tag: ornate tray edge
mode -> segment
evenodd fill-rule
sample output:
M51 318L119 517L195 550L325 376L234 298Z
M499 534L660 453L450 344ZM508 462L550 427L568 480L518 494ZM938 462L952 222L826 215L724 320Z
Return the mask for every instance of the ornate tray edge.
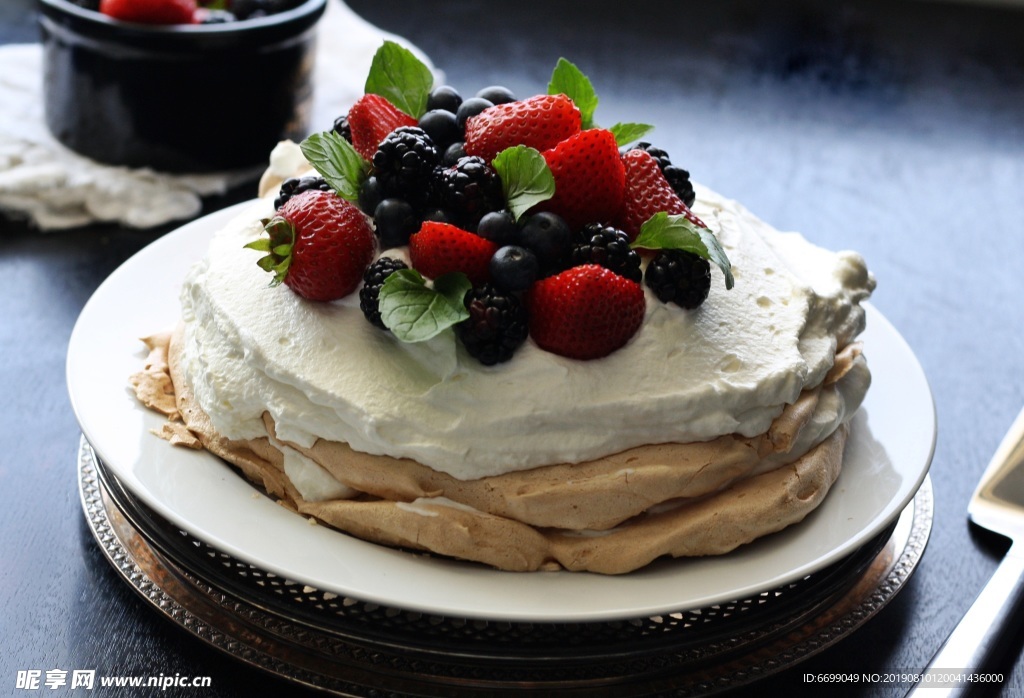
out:
M395 676L324 660L297 647L268 637L259 629L275 619L263 611L247 606L173 569L152 550L105 495L97 474L94 454L83 436L78 453L79 494L87 522L103 554L122 579L151 606L175 624L211 646L244 663L296 683L336 695L356 697L387 690L396 695L476 695L474 682L437 684L430 681L413 685ZM647 682L647 692L676 696L705 695L743 686L789 668L839 642L881 611L906 584L924 553L934 516L931 480L927 477L910 506L903 512L894 533L857 584L826 613L785 636L731 660L702 671ZM561 694L579 688L591 695L601 695L600 686L558 686ZM295 633L309 634L309 628L295 628ZM509 686L508 691L521 690L527 686Z

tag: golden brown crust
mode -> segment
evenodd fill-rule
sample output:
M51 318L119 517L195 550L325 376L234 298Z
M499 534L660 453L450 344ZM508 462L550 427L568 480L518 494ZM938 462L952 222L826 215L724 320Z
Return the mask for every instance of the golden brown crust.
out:
M839 474L848 430L844 425L831 436L794 463L741 481L715 495L662 512L646 515L604 536L590 537L561 533L551 535L556 559L567 569L614 574L643 567L662 555L681 557L724 554L767 534L773 533L801 520L820 504Z
M162 333L140 339L150 350L142 371L134 374L130 378L130 382L134 389L138 400L148 408L162 413L172 422L181 420L181 416L178 411L174 387L170 375L168 351L171 336L167 333Z
M318 440L310 449L288 444L321 465L346 486L382 499L407 502L417 498L443 496L477 509L534 526L584 530L606 530L645 511L651 506L670 499L699 497L719 490L733 482L752 475L766 456L788 452L801 428L808 422L818 401L818 390L807 391L796 403L787 407L766 434L750 438L728 435L706 442L679 444L672 443L641 446L585 463L552 465L474 480L460 480L411 460L359 453L343 443ZM274 435L274 424L268 414L263 417L269 434Z
M334 500L326 502L299 502L299 512L312 515L337 528L363 539L392 546L432 552L450 557L481 562L506 571L531 571L559 568L551 559L550 545L544 534L522 523L474 510L468 510L431 501L410 503L381 500L366 501Z
M560 464L464 482L411 460L357 453L344 444L319 440L310 449L288 444L319 464L344 484L362 494L355 498L317 502L305 501L284 473L284 456L274 434L272 420L265 415L268 437L245 441L229 440L217 434L206 414L197 406L180 367L180 330L150 350L164 354L180 417L201 446L238 467L244 475L290 508L368 541L480 562L502 569L521 571L559 569L617 574L635 570L662 556L693 556L721 554L799 521L820 504L840 471L847 432L845 425L806 454L793 454L790 463L759 473L765 458L785 457L814 413L822 390L831 390L858 358L859 345L844 348L822 387L807 391L783 411L765 434L750 438L727 436L703 443L649 445L581 464Z

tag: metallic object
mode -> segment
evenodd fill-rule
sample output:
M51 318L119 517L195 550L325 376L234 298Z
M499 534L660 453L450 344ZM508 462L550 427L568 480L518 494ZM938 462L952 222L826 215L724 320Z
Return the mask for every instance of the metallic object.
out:
M969 519L978 525L1011 539L1012 545L989 582L933 659L922 675L956 672L970 673L981 670L984 662L1004 633L1019 627L1019 612L1024 601L1024 410L1022 410L994 454L973 495L968 508ZM959 681L940 694L934 686L920 685L908 695L913 695L927 688L927 696L954 696L967 694L972 687L969 681Z
M656 692L670 687L676 695L712 693L744 685L793 666L845 638L882 609L908 581L922 554L931 528L932 502L929 480L891 528L849 558L791 584L731 603L654 617L612 622L540 624L438 617L327 594L236 560L156 518L113 481L83 438L79 453L80 492L87 521L103 552L120 576L144 599L177 625L243 662L300 684L315 686L333 695L360 696L387 689L390 695L419 694L425 685L450 696L494 695L515 687L556 687L561 695L617 695L624 686Z

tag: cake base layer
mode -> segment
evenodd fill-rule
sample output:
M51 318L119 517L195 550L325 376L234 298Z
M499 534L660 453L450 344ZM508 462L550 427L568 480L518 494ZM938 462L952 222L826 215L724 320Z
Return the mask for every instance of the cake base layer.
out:
M277 440L272 419L265 415L267 436L258 439L232 440L219 435L194 398L179 365L180 336L163 335L148 339L151 352L145 371L132 378L141 401L170 418L160 435L179 445L206 449L237 467L248 478L288 508L370 542L479 562L507 571L564 570L619 574L639 569L660 557L719 555L800 521L821 503L840 473L848 430L844 421L824 435L815 419L822 403L835 404L847 373L867 370L856 343L840 351L827 378L783 411L767 432L756 437L724 436L708 442L643 446L585 463L554 465L473 480L459 480L411 460L357 453L344 444L319 440L309 449ZM328 472L343 493L329 498L306 499L288 474L287 458L296 454Z

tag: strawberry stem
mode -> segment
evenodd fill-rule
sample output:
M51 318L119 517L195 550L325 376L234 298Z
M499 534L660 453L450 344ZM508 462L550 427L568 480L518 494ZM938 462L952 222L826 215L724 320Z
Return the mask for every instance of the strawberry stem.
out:
M269 237L261 237L243 247L268 253L257 261L257 265L263 270L274 274L269 286L276 287L283 282L290 266L295 238L295 228L288 220L281 216L276 216L271 219L263 220L264 230Z

